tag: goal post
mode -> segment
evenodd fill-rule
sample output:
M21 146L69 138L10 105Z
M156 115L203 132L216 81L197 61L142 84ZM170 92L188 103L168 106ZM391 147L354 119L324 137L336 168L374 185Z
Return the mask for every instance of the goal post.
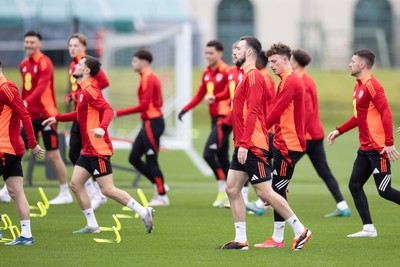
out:
M137 104L137 89L139 82L139 75L134 73L130 64L132 55L136 50L144 48L152 52L153 56L152 70L160 77L163 96L163 111L166 127L161 139L161 147L172 150L183 150L204 175L212 175L211 171L202 158L195 150L192 143L192 113L187 114L182 121L178 121L178 115L184 104L190 102L192 89L192 31L190 23L184 23L166 28L144 32L132 33L121 33L109 32L104 36L102 61L103 67L110 80L110 88L103 93L114 109L126 108ZM129 139L133 140L141 127L139 115L125 116L113 120L109 128L110 135L120 139ZM132 146L127 142L114 140L113 145L117 148L129 148Z

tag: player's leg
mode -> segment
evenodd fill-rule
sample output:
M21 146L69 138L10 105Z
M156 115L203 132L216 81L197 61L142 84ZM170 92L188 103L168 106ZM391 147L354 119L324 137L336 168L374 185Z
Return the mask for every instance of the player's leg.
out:
M322 179L325 183L336 202L337 206L334 212L328 214L324 217L332 217L341 216L346 217L350 216L350 210L340 191L339 186L337 181L333 175L328 165L324 148L323 143L323 139L318 140L307 140L307 146L306 151L314 167L318 174Z
M203 153L203 157L212 170L216 178L217 183L218 187L218 193L216 198L212 205L215 207L223 207L227 199L227 196L225 191L226 183L226 176L224 170L221 165L217 160L218 144L218 127L216 126L216 122L217 118L213 118L212 128L205 145Z
M382 155L377 151L372 151L373 155L370 157L372 165L374 180L380 196L384 198L397 204L400 204L400 191L395 189L391 185L391 165L389 160Z
M371 217L367 198L363 188L364 185L369 178L373 171L372 167L371 162L368 158L368 154L364 151L358 150L356 159L353 165L353 168L349 183L349 189L352 195L355 205L360 216L363 224L363 230L359 232L351 234L346 237L376 237L377 233L372 221Z
M144 141L144 145L146 153L146 164L148 168L151 172L155 183L153 185L155 188L154 197L149 203L150 206L169 206L169 199L167 195L167 191L164 182L164 176L161 170L158 160L158 156L160 149L160 138L165 129L164 119L162 118L158 118L150 120L146 120L144 124L146 134Z
M50 126L47 125L42 127L41 129L43 140L48 158L54 169L58 178L59 183L60 187L60 191L57 197L49 201L49 204L55 205L56 204L65 204L72 203L73 199L69 191L68 185L67 174L67 169L63 159L62 159L60 151L58 147L58 136L57 127L55 124ZM33 120L37 123L40 123L44 120Z
M30 211L29 204L24 192L23 186L23 182L21 160L21 156L10 155L6 154L4 159L6 160L6 167L2 174L8 189L8 191L15 204L21 227L21 235L15 240L5 244L8 245L33 245L34 241L31 231L30 215Z
M156 184L152 176L151 170L147 167L146 163L141 160L142 156L146 153L145 146L145 142L146 134L144 124L143 126L139 132L132 146L132 148L129 157L129 162L142 174L147 178L149 179L152 184Z

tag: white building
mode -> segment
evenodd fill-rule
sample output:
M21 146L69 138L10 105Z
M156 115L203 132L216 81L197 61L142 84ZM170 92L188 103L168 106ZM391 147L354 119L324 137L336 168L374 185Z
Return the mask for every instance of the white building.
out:
M327 68L341 68L347 64L354 50L360 48L369 48L377 54L377 63L381 66L400 66L400 0L182 0L199 25L203 36L203 44L212 39L220 39L227 48L242 35L253 35L259 38L265 49L275 42L283 42L294 48L303 48L312 53L315 65Z

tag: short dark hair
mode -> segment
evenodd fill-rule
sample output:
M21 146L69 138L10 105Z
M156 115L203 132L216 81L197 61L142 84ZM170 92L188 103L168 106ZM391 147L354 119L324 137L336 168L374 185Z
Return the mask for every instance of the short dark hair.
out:
M224 50L223 44L220 41L216 40L213 40L209 41L206 45L206 47L215 47L216 50L221 52L225 51Z
M85 64L90 70L90 76L93 77L97 75L100 71L101 65L100 61L96 58L91 56L84 56L83 58L87 60L85 60Z
M29 31L25 33L24 38L28 37L29 36L37 37L41 42L42 38L42 37L40 33L35 31Z
M268 62L268 58L265 55L265 51L262 50L259 54L256 61L256 67L259 69L264 68L266 67Z
M153 56L151 52L147 50L143 49L136 51L133 55L132 57L136 57L142 60L145 60L149 62L150 63L152 63L153 59Z
M375 53L368 49L362 49L357 51L352 55L356 55L362 58L366 63L368 68L371 69L373 67L375 60Z
M297 49L292 52L293 59L294 58L300 66L304 67L308 65L311 61L311 57L310 56L305 50L299 49Z
M252 36L243 36L239 39L242 41L246 41L247 45L255 51L257 56L260 54L262 47L262 46L259 40L256 38Z
M68 39L68 45L71 39L78 39L79 42L86 47L87 47L87 40L86 36L80 33L77 33L70 35Z
M285 56L289 59L290 59L292 52L291 54L291 50L289 46L282 43L277 43L279 44L272 44L270 48L265 54L268 58L273 55L278 55Z

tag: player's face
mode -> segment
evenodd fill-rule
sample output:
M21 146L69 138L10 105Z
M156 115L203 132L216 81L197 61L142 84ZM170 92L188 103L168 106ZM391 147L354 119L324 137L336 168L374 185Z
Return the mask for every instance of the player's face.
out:
M349 64L349 66L351 73L352 76L358 77L358 76L361 72L361 60L359 56L357 55L353 55Z
M205 56L208 63L208 65L213 66L217 65L222 56L222 52L221 51L217 51L215 47L206 47L205 52Z
M86 46L85 46L80 42L78 38L71 38L68 45L69 52L71 57L74 58L82 54L86 51Z
M41 47L41 42L38 37L34 36L26 36L24 40L24 46L26 54L29 57L33 56Z
M86 59L84 58L83 58L75 65L75 69L73 75L73 77L78 78L82 78L86 70L88 69L86 65L85 64Z
M243 65L246 60L246 53L248 49L246 49L246 42L243 40L236 45L236 46L233 52L233 57L234 57L236 61L236 65L240 67Z
M275 54L269 57L268 58L269 65L274 74L278 75L282 73L287 67L288 60L286 56L278 55L279 54Z
M143 69L143 64L142 60L141 60L137 57L133 57L131 63L132 66L134 71L137 72L141 72Z

